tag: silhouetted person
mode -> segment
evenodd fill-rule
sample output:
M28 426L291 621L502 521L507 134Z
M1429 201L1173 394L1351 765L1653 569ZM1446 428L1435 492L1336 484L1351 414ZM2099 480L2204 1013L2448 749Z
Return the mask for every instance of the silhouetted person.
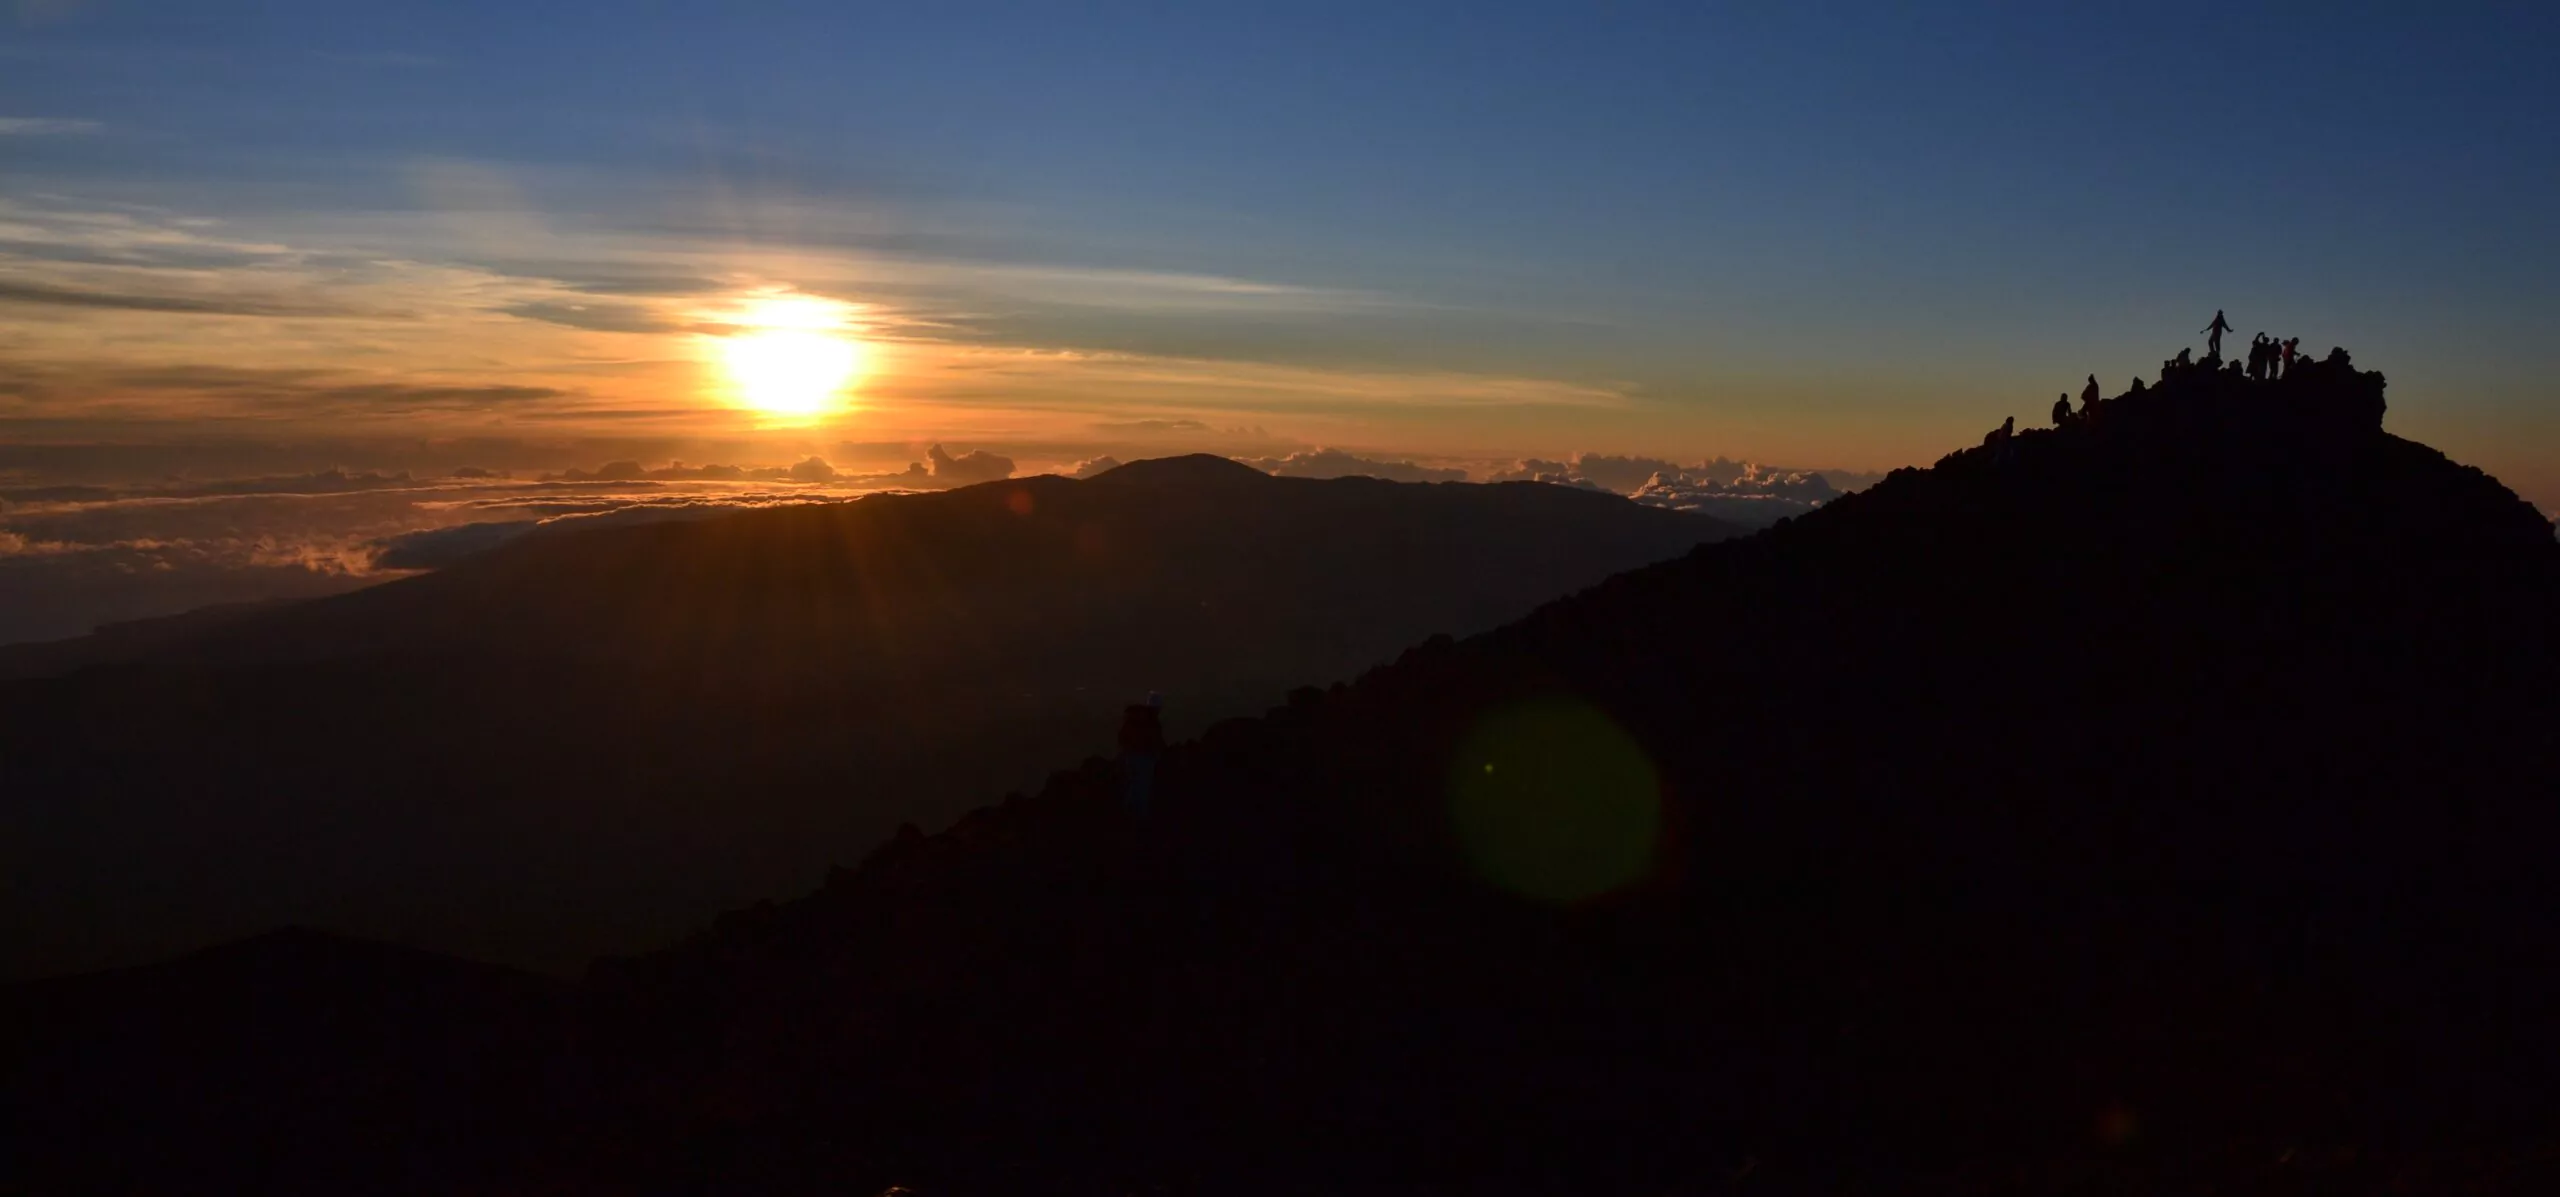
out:
M2101 387L2094 375L2090 373L2081 396L2083 410L2098 403L2101 398Z
M1161 695L1150 693L1147 703L1127 705L1118 736L1119 755L1124 777L1124 803L1133 816L1144 819L1151 804L1153 776L1165 743L1160 717Z
M2253 337L2247 361L2247 375L2254 381L2263 381L2269 372L2271 340L2262 332Z
M2057 401L2052 410L2052 423L2059 428L2069 426L2072 421L2073 413L2068 392L2058 395Z
M2222 310L2218 309L2212 323L2203 331L2209 336L2208 349L2208 356L2218 358L2222 334L2234 330L2228 323Z
M2282 372L2289 375L2296 357L2299 341L2298 337L2286 339L2280 343L2280 352Z

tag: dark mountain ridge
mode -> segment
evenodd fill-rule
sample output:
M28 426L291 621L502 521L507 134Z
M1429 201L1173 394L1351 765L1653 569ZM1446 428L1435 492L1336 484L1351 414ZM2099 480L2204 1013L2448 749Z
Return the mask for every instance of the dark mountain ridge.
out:
M1765 1160L1764 1185L1884 1189L1987 1169L2020 1192L2197 1175L2217 1184L2280 1185L2290 1151L2369 1152L2399 1170L2545 1150L2560 1091L2560 1034L2540 1015L2560 994L2545 851L2551 841L2560 552L2541 516L2487 476L2380 430L2383 379L2335 359L2265 384L2199 366L2102 404L2096 422L1993 439L1765 533L1626 574L1470 642L1430 642L1357 682L1174 748L1156 775L1161 814L1139 829L1114 825L1115 771L1098 763L939 836L901 840L803 903L736 915L679 949L599 973L591 988L622 1063L753 1112L722 1127L710 1179L750 1158L1009 1188L1051 1175L1348 1175L1505 1188L1537 1175L1582 1190L1690 1183ZM817 1144L791 1129L841 1121L865 1131Z
M86 635L64 639L0 645L0 681L57 676L98 665L130 663L199 639L209 629L291 605L295 599L271 599L263 601L215 604L172 615L105 623Z
M1385 667L1169 749L1145 821L1122 813L1122 768L1098 758L933 836L909 831L803 900L736 911L668 951L599 964L581 986L556 1082L516 1100L568 1119L514 1179L609 1192L1165 1191L1810 1192L2541 1191L2550 1183L2560 1096L2560 948L2551 941L2555 677L2560 552L2541 517L2490 478L2380 430L2382 380L2337 358L2269 383L2187 368L2066 428L1997 437L1758 535L1629 572L1480 637L1426 641ZM42 1157L76 1173L77 1143Z
M1293 685L1348 676L1427 634L1492 627L1549 598L1730 532L1724 525L1552 487L1321 482L1139 463L1117 481L1040 477L944 492L523 539L416 578L208 625L119 663L0 687L0 870L16 899L0 906L0 970L26 974L142 959L284 923L315 923L528 965L575 968L599 951L657 943L723 906L807 887L833 862L859 856L905 819L932 825L1109 743L1122 704L1162 690L1177 732L1268 705Z
M1020 670L1024 631L1046 637L1130 610L1219 622L1251 621L1218 646L1230 672L1293 656L1315 631L1375 638L1343 618L1395 619L1436 604L1459 603L1453 622L1478 627L1518 613L1521 592L1551 597L1545 577L1505 585L1498 572L1557 575L1571 590L1589 559L1622 559L1731 534L1727 525L1634 517L1602 496L1571 499L1529 484L1425 488L1370 479L1281 480L1223 458L1200 456L1130 464L1082 482L1046 475L938 493L877 496L851 504L744 513L720 519L641 525L501 546L429 575L294 607L163 650L158 658L228 665L470 652L556 662L636 661L697 676L887 678ZM1118 677L1095 679L1087 659L1068 666L1078 680L1142 685L1161 662L1143 655L1153 641L1184 657L1200 656L1178 627L1114 646ZM1376 657L1333 653L1343 668L1359 668Z
M1215 485L1258 486L1273 475L1230 458L1212 454L1187 454L1173 457L1136 461L1116 466L1092 478L1112 486L1195 487Z

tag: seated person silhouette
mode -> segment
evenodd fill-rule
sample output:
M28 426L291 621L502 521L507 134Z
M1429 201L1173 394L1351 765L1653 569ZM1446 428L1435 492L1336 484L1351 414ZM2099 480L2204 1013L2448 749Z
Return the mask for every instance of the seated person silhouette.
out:
M2005 464L2014 457L2016 450L2014 439L2015 431L2015 416L2004 418L2004 424L1987 436L1986 443L1995 447L1994 464Z

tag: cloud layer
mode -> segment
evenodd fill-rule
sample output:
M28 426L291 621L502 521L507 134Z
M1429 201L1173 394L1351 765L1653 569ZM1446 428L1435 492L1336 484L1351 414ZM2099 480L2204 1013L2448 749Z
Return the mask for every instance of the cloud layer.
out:
M1246 463L1278 476L1322 479L1350 476L1364 476L1403 482L1448 482L1465 481L1469 475L1464 468L1434 468L1409 460L1384 460L1362 457L1339 449L1325 448L1289 454L1285 457L1246 459Z
M1583 453L1569 460L1525 459L1489 475L1489 481L1533 481L1586 486L1623 494L1648 505L1704 513L1748 528L1766 527L1780 519L1809 512L1847 490L1861 489L1880 476L1852 471L1816 471L1767 466L1720 457L1691 466L1651 457Z
M616 523L705 518L746 508L844 500L864 492L847 486L700 482L516 481L492 477L419 479L402 474L328 471L317 474L136 487L47 485L0 488L0 644L83 635L100 624L169 615L216 603L317 596L366 585L413 570L434 568L522 536Z

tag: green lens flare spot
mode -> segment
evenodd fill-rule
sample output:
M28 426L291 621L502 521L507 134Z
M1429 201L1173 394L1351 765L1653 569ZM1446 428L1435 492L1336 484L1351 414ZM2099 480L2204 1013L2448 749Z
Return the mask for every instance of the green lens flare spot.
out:
M1661 791L1658 773L1640 745L1601 710L1577 699L1551 698L1500 709L1479 722L1457 750L1450 786L1451 814L1459 841L1476 872L1488 881L1525 896L1553 903L1577 903L1638 882L1652 871L1660 832Z

